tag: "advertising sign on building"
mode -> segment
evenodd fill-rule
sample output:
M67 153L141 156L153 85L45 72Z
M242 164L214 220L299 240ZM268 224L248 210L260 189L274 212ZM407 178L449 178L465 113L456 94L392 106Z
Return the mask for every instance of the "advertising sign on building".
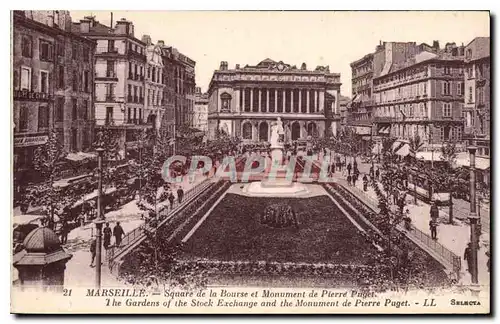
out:
M32 146L41 145L46 143L48 139L48 135L44 135L42 136L32 136L26 137L14 138L14 147L25 147Z

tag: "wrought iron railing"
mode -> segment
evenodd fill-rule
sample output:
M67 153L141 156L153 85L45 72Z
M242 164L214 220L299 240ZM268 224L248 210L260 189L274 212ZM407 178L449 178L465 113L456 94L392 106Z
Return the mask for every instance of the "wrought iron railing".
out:
M186 192L181 203L176 200L171 208L165 208L161 210L159 214L160 218L168 219L169 218L180 210L186 205L190 203L194 197L195 197L207 188L211 183L210 179L206 179ZM120 246L115 246L108 249L107 254L109 265L111 268L111 264L114 259L131 245L137 241L145 235L143 230L149 230L141 226L125 234Z

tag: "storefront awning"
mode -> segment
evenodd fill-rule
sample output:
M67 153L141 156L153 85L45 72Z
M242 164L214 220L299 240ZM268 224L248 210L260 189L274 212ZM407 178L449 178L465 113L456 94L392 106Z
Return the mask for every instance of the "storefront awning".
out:
M441 152L434 152L434 154L431 152L424 151L422 152L416 152L416 158L421 160L428 161L432 161L430 160L437 161L441 161L441 156L442 156Z
M402 147L394 153L400 156L405 157L410 154L410 147L408 143L404 143Z
M490 159L488 158L476 157L475 160L475 167L476 169L485 170L489 168L490 168ZM470 167L470 157L467 153L467 157L459 158L458 157L456 162L457 166L461 166Z
M79 152L75 152L77 153L69 153L66 157L66 159L73 161L82 161L86 159L92 159L96 157L96 155L91 153Z
M354 129L356 133L356 134L361 135L371 135L371 127L355 126Z
M390 126L387 126L380 128L378 132L381 134L390 134Z

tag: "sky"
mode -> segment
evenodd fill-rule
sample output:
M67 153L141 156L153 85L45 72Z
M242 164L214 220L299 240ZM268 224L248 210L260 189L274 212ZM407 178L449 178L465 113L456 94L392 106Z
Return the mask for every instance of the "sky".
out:
M150 34L154 43L158 40L164 40L166 44L176 47L179 51L196 61L196 84L206 91L214 70L218 68L221 61L227 61L230 69L237 65L255 65L266 58L299 66L305 61L309 70L319 65L329 65L330 71L341 74L341 94L351 97L351 74L350 63L373 51L380 41L423 42L432 45L433 40L438 40L442 48L447 41L467 45L474 37L490 35L489 12L403 12L364 12L346 11L342 12L326 11L315 12L310 11L132 11L113 11L114 22L122 18L132 21L135 27L135 37L140 39L143 34ZM111 11L71 11L73 22L91 14L100 22L109 26Z

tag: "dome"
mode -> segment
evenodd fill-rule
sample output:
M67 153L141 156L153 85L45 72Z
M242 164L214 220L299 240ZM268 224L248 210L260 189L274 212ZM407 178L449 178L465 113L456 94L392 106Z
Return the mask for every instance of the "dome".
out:
M50 253L61 249L61 245L59 239L55 233L50 229L46 227L39 227L28 234L24 240L23 244L27 252Z

